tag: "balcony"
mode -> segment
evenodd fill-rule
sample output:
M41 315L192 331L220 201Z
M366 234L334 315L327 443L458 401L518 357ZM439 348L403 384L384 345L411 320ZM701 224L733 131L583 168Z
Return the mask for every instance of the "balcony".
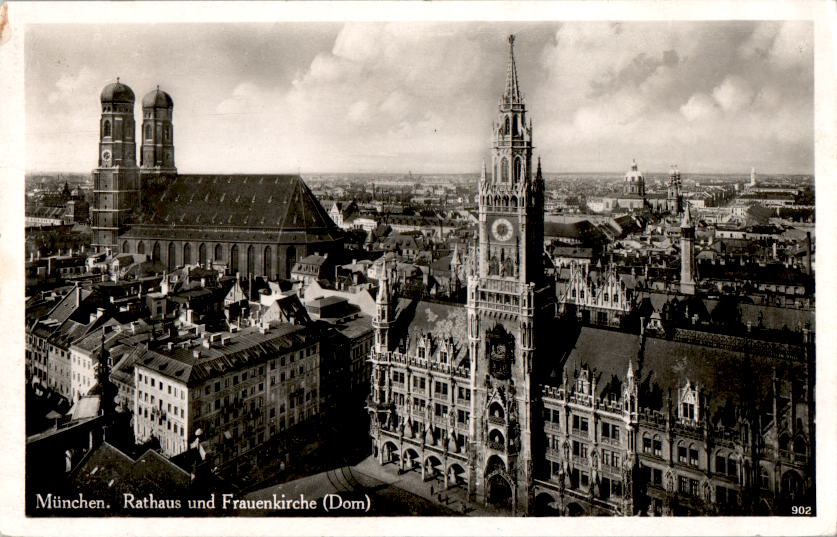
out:
M498 416L489 415L488 418L489 423L495 424L498 425L505 425L505 423L504 419Z

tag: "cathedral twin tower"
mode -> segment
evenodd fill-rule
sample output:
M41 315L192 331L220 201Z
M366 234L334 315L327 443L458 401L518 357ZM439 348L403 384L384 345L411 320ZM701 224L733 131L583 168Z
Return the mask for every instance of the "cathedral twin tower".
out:
M142 99L143 119L141 131L142 141L139 167L136 161L135 123L134 114L135 97L131 88L118 81L108 85L102 90L98 167L93 171L94 195L92 231L93 235L93 247L98 251L117 251L117 238L130 222L131 217L142 201L142 192L148 187L177 173L174 162L173 127L173 99L158 87Z

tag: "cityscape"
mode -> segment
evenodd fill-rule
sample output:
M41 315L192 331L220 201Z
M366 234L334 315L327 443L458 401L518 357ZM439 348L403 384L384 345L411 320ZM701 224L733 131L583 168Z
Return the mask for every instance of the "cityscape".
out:
M67 81L43 100L57 106L65 97L97 106L84 120L90 147L65 150L66 168L39 154L26 175L25 225L26 277L26 515L32 517L183 516L540 516L816 516L815 181L813 163L813 80L810 24L740 22L657 29L653 23L479 26L454 37L455 24L417 28L410 38L376 23L356 28L293 29L331 53L311 53L311 71L288 74L293 88L328 87L339 73L370 77L358 64L381 50L444 54L438 39L460 39L477 66L424 62L438 84L424 82L418 65L399 70L415 94L406 96L384 79L372 83L383 102L348 107L357 140L334 113L333 126L288 117L289 136L255 84L240 86L210 114L179 122L197 108L191 94L181 101L176 74L145 86L115 75L99 84ZM658 57L629 49L618 73L611 68L578 91L562 76L537 73L550 58L572 66L566 50L614 36L656 35L627 43L652 44ZM705 51L691 32L735 48L716 86L686 88L676 76ZM605 106L637 107L660 131L627 133L626 121L606 123L598 142L592 104L604 95L621 95ZM387 126L394 143L368 144L369 156L354 153L396 108L407 120ZM591 129L567 134L549 119L566 113L574 91L583 97L574 118ZM281 166L257 151L275 129L290 159ZM423 93L440 94L441 107L415 116L408 100ZM707 126L733 128L726 143L703 140ZM781 137L770 139L770 116L783 123L793 115L802 126L780 124ZM35 64L27 69L27 85L50 75ZM636 103L641 97L672 107L671 114ZM31 46L46 46L46 33L35 32ZM253 131L239 140L239 121ZM667 83L672 93L647 95ZM90 172L68 163L82 157ZM247 62L277 61L252 54ZM766 98L772 114L760 116ZM797 83L782 85L791 71Z

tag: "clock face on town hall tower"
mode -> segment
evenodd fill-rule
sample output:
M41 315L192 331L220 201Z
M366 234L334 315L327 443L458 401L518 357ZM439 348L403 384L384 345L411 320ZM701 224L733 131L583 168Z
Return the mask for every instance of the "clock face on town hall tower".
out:
M494 239L500 242L507 242L513 237L514 231L512 223L508 219L500 217L494 220L491 226L491 232Z

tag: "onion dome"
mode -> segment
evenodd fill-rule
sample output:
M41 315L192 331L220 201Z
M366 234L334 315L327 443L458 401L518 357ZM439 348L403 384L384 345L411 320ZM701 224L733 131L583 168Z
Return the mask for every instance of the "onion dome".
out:
M142 100L142 104L143 108L173 108L173 101L169 94L159 89L159 85L158 87L144 96Z
M126 85L121 83L117 77L117 81L106 86L101 93L101 103L112 102L126 103L133 104L135 101L135 96L131 88Z

